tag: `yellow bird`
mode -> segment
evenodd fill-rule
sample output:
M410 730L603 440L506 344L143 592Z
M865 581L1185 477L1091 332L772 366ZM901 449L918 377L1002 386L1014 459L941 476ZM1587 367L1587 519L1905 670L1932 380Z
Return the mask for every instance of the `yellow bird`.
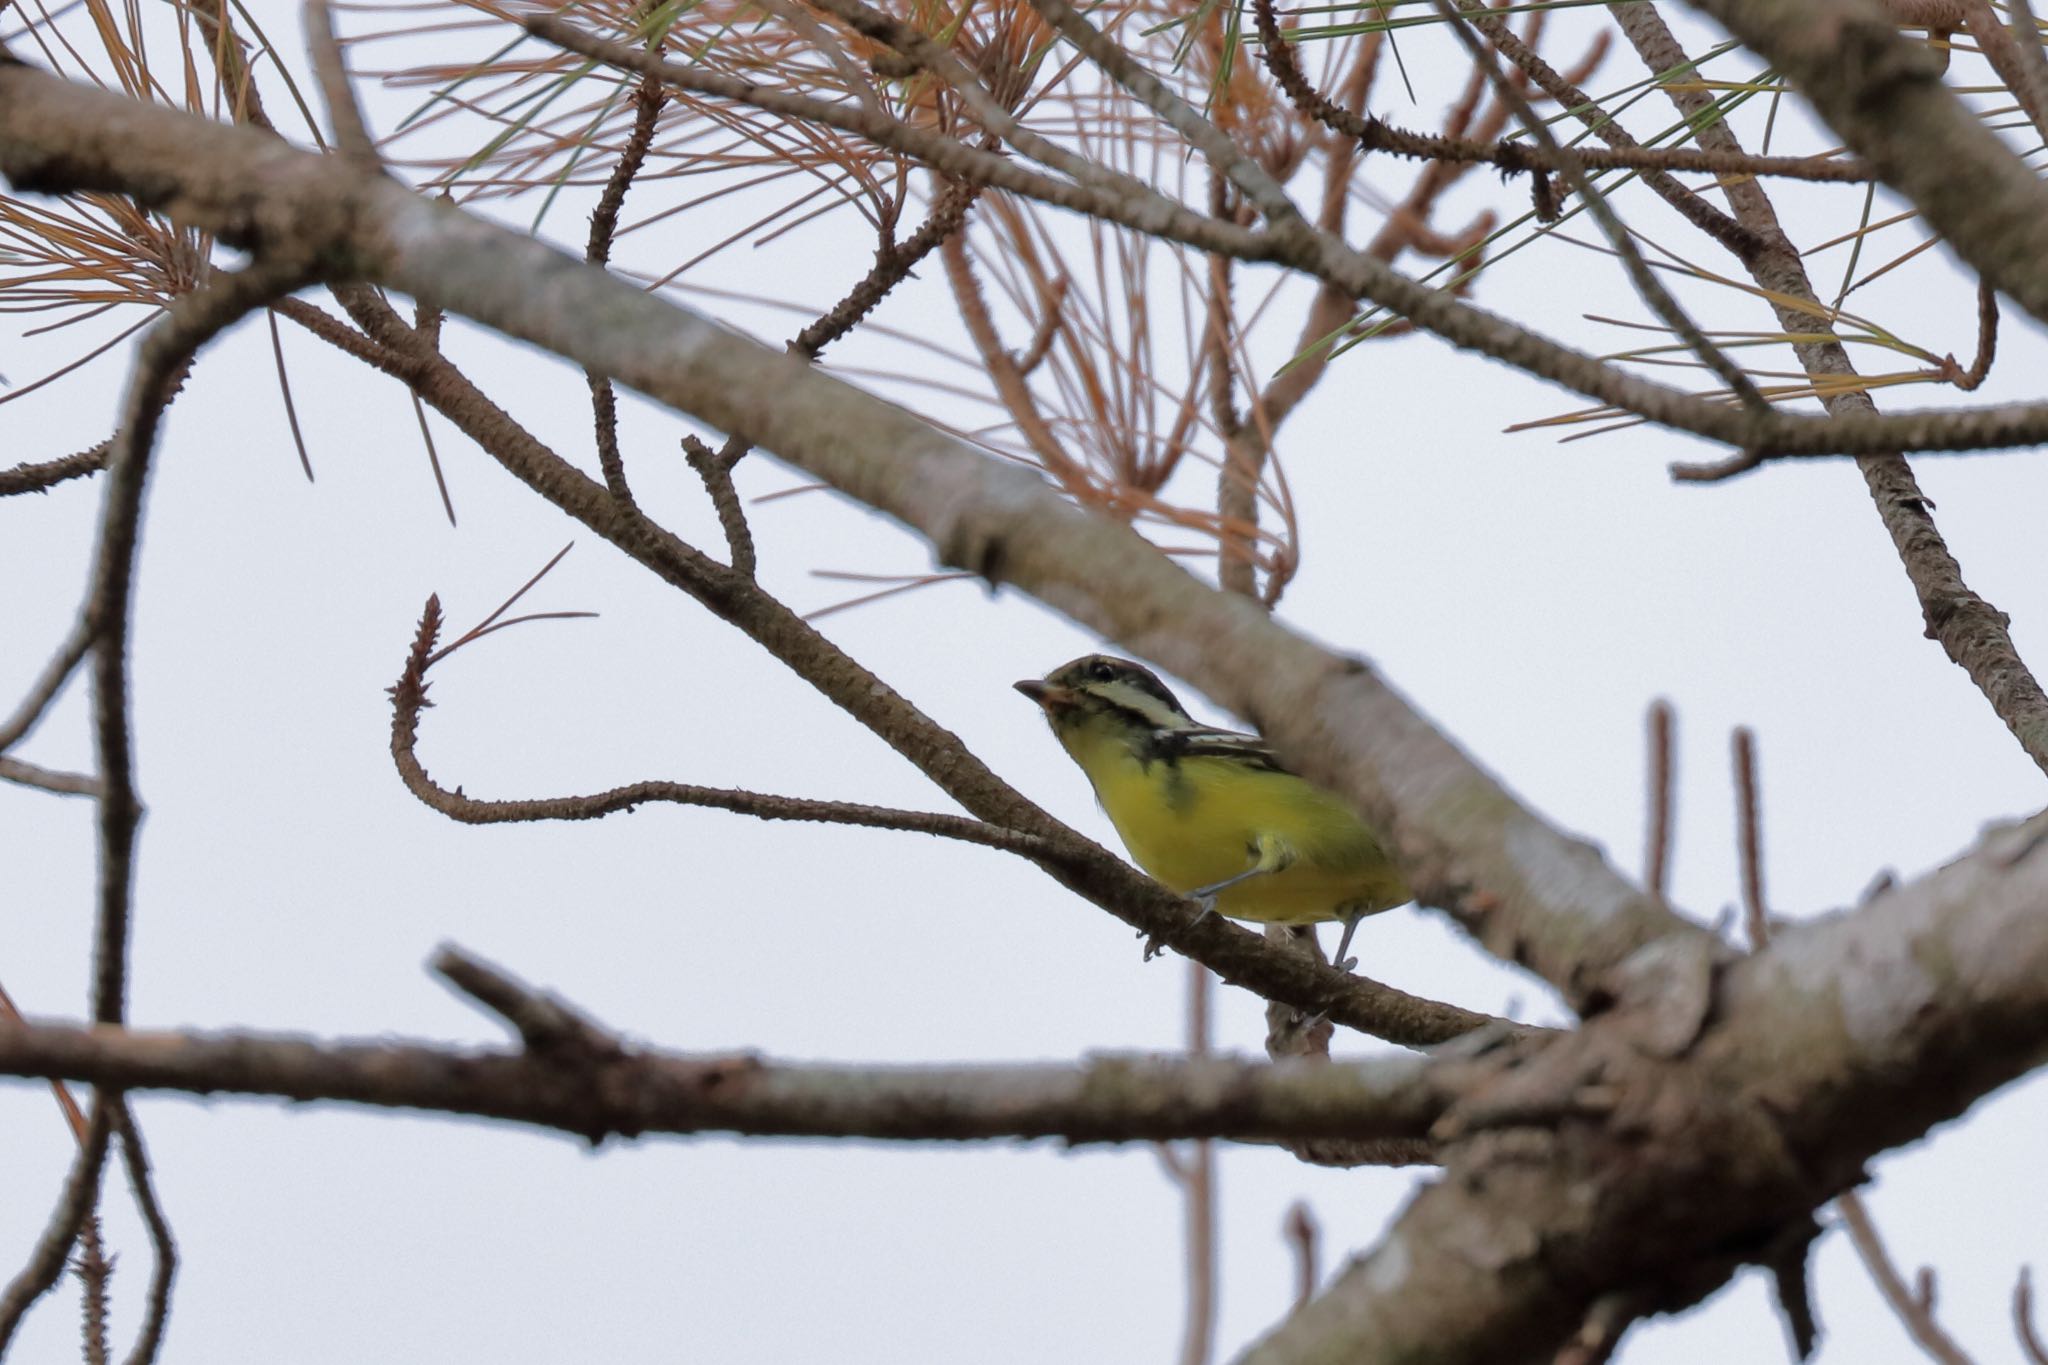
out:
M1253 735L1207 727L1193 720L1154 674L1137 663L1107 655L1089 655L1014 687L1041 706L1056 737L1082 770L1137 865L1167 887L1233 919L1285 924L1341 921L1345 927L1337 949L1337 966L1350 971L1357 959L1344 957L1360 918L1406 903L1412 896L1375 835L1342 798L1284 769L1264 742Z

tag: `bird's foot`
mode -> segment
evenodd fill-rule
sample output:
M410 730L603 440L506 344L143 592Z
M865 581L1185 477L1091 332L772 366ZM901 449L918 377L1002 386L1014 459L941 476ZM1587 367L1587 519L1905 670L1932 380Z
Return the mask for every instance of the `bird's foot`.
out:
M1183 932L1195 928L1216 912L1216 896L1208 891L1197 891L1188 895L1187 899L1192 900L1199 908L1197 915L1190 921ZM1138 933L1138 937L1148 939L1142 959L1148 961L1164 952L1169 945L1163 935L1142 929Z

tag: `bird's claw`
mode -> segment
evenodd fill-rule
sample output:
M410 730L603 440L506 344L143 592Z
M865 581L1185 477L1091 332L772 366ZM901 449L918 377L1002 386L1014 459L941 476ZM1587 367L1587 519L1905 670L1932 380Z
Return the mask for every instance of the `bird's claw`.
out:
M1213 893L1195 892L1186 897L1199 907L1198 913L1186 926L1186 930L1191 930L1216 912L1216 897ZM1137 937L1148 939L1143 956L1143 961L1148 961L1164 952L1169 945L1164 935L1141 929Z

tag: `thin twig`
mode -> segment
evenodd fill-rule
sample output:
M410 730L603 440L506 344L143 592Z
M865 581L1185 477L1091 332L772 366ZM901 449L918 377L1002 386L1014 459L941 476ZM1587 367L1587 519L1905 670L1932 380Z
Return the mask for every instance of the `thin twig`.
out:
M473 956L450 944L441 945L430 962L431 969L448 983L510 1024L530 1054L582 1053L586 1060L624 1056L624 1049L610 1033L570 1005L552 995L539 992L493 964Z
M728 547L728 563L734 571L753 580L757 570L756 550L748 520L733 478L733 458L744 455L749 446L736 438L723 451L714 452L694 435L686 435L682 441L686 461L700 477L717 516Z
M1243 195L1274 228L1306 229L1307 223L1281 183L1207 118L1064 0L1031 0L1033 7L1095 65L1171 127Z
M1857 466L1920 604L1928 633L1971 679L2032 760L2048 772L2048 696L2016 648L2006 615L1970 588L1931 515L1930 506L1906 460L1897 452L1916 443L1904 442L1858 454ZM1810 309L1819 302L1801 258L1786 239L1770 197L1761 184L1750 182L1722 187L1742 226L1766 247L1741 258L1788 332L1811 333ZM1615 17L1648 66L1659 73L1692 68L1692 61L1653 5L1634 2L1615 6ZM1705 93L1666 82L1663 87L1702 145L1739 151L1741 143ZM1808 375L1853 378L1855 369L1839 340L1796 341L1794 350ZM1869 392L1846 383L1823 396L1828 421L1834 425L1880 418Z
M1499 51L1524 72L1565 110L1611 147L1628 148L1640 145L1600 104L1564 77L1517 37L1507 25L1480 0L1456 0L1462 13ZM1681 184L1667 171L1644 171L1642 181L1696 227L1745 261L1764 248L1762 237Z
M105 1094L95 1091L85 1141L80 1145L56 1208L23 1269L0 1292L0 1356L4 1354L29 1307L58 1282L80 1230L97 1205L101 1174L107 1152L111 1125L110 1102ZM12 1026L0 1028L0 1038L30 1034L35 1029Z
M1746 410L1756 414L1767 411L1770 405L1746 373L1700 329L1643 258L1632 235L1574 151L1560 143L1546 121L1536 115L1526 99L1500 71L1494 55L1464 16L1457 0L1433 0L1436 7L1466 47L1472 60L1494 85L1495 97L1511 109L1534 141L1556 162L1561 176L1595 219L1641 299L1729 390Z
M1737 727L1731 737L1737 807L1738 850L1746 931L1752 952L1761 951L1769 941L1769 919L1764 897L1760 826L1760 800L1756 766L1754 734L1746 727Z
M1645 868L1645 888L1659 899L1667 899L1668 873L1671 851L1675 772L1673 745L1674 711L1667 699L1659 698L1652 702L1648 714L1649 773L1648 778L1649 814Z
M848 292L788 342L791 353L817 360L825 348L849 333L934 250L958 237L971 207L981 193L981 184L971 181L949 181L934 202L925 222L901 243L887 242L877 251L875 264ZM751 578L754 573L754 546L741 501L732 486L731 471L752 449L752 443L735 432L714 456L692 437L684 440L686 456L705 484L725 533L733 566ZM996 142L985 137L979 150L992 151Z
M90 585L82 617L89 627L93 660L93 727L98 761L100 858L92 1017L100 1023L118 1023L124 1017L134 838L142 813L134 782L130 731L127 656L133 585L144 490L160 421L198 349L247 313L287 293L306 279L306 267L298 261L258 258L244 270L216 277L207 286L178 298L145 336L139 348L108 465L108 483Z
M2033 1321L2030 1267L2022 1266L2017 1277L2012 1298L2012 1310L2015 1334L2030 1365L2048 1365L2048 1346L2044 1346Z
M1290 1208L1283 1225L1285 1235L1293 1253L1296 1289L1294 1307L1298 1311L1312 1299L1320 1282L1318 1262L1319 1227L1306 1201L1297 1201Z
M78 1249L70 1268L81 1283L82 1349L86 1365L108 1365L109 1288L113 1270L112 1259L105 1254L98 1214L88 1214L75 1243Z
M1177 1181L1182 1193L1186 1219L1185 1242L1186 1303L1180 1365L1208 1365L1213 1355L1217 1308L1217 1163L1213 1140L1203 1139L1191 1143ZM1188 964L1188 1057L1198 1060L1210 1056L1210 972L1192 959Z
M1939 1365L1972 1365L1970 1360L1934 1319L1931 1293L1925 1298L1909 1289L1890 1258L1860 1197L1853 1190L1840 1195L1835 1203L1851 1241L1885 1301L1922 1351ZM1923 1273L1924 1282L1931 1288L1931 1276Z
M666 97L658 78L644 74L634 93L635 118L618 160L593 211L585 256L586 262L601 267L608 264L620 212L631 185L644 164ZM585 373L592 400L596 447L605 482L615 498L628 507L637 507L625 475L618 437L615 391L609 377L587 369Z
M1292 46L1276 23L1268 24L1273 0L1259 0L1254 11L1264 58L1277 83L1301 112L1366 149L1430 162L1491 165L1505 175L1564 171L1566 161L1547 146L1512 140L1484 140L1405 130L1373 116L1342 108L1312 84L1294 59ZM1718 177L1765 176L1819 182L1862 182L1874 178L1871 168L1859 158L1831 156L1767 156L1709 151L1691 147L1652 148L1631 143L1609 147L1573 147L1570 156L1588 171L1620 170L1710 174ZM1560 75L1562 84L1577 84L1578 72Z
M982 187L970 182L950 182L940 191L925 222L908 238L878 250L876 264L843 298L795 337L790 344L793 350L815 361L829 344L850 332L939 245L960 231ZM984 150L993 147L992 138L983 142Z
M1967 371L1956 365L1952 356L1946 358L1942 368L1945 376L1958 388L1968 392L1977 389L1988 376L1995 359L1998 334L1999 313L1996 292L1988 282L1980 281L1978 288L1978 331L1975 355Z
M100 784L90 775L46 768L11 756L0 755L0 780L58 795L96 797L100 792Z
M428 673L441 620L438 598L429 597L405 668L393 688L392 756L406 788L429 807L463 824L480 824L590 820L650 803L666 802L727 810L765 820L810 821L933 834L1038 859L1052 851L1044 837L964 816L768 794L663 781L638 782L588 795L518 800L482 800L440 785L427 773L416 752L420 715L427 703Z
M160 1353L178 1261L176 1243L157 1196L146 1149L139 1128L124 1098L117 1101L113 1121L120 1140L123 1161L134 1199L150 1235L154 1258L142 1323L125 1365L150 1365Z
M1555 1356L1555 1365L1606 1365L1629 1327L1642 1310L1634 1296L1620 1293L1608 1293L1596 1298L1588 1309L1579 1329Z
M0 472L0 497L32 492L41 493L61 483L99 472L104 469L111 449L111 439L83 451L53 460L37 463L22 463Z
M370 134L347 71L342 47L336 36L328 0L305 0L306 29L311 62L340 154L375 170L382 166L374 137Z

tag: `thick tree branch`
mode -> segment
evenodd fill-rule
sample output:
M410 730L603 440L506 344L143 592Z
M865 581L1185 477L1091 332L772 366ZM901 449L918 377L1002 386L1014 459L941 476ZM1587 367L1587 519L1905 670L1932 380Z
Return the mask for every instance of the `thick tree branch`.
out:
M1446 1177L1418 1193L1382 1245L1244 1357L1261 1365L1321 1362L1480 1365L1542 1357L1565 1343L1601 1296L1632 1294L1638 1312L1675 1311L1711 1293L1743 1262L1775 1261L1784 1235L1826 1199L1860 1182L1872 1156L1916 1137L2048 1058L2048 815L1991 833L1966 857L1857 909L1780 931L1765 951L1719 968L1711 994L1676 1014L1668 974L1644 970L1640 988L1579 1032L1530 1043L1494 1086L1473 1082L1432 1132L1446 1144ZM1647 970L1662 946L1635 964Z

